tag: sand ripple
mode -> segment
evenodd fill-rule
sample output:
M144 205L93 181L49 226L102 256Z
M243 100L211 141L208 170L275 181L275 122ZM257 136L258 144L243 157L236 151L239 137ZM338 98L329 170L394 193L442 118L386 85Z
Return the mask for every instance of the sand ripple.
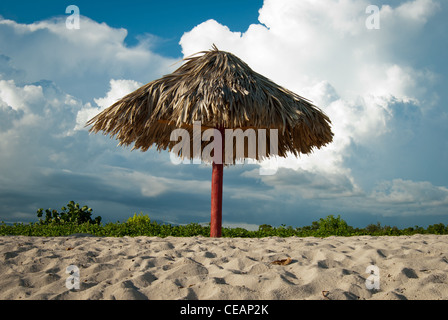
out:
M275 237L258 239L229 238L213 239L201 237L179 238L136 237L106 238L78 235L74 237L61 237L47 238L18 236L0 237L0 299L213 299L283 299L388 299L448 299L448 236L424 235L393 237L371 237L367 236L351 237L307 238L279 238ZM70 276L65 270L70 264L79 268L80 289L67 289L65 280ZM367 289L366 278L377 277L379 288ZM290 257L292 261L287 265L275 265L270 262ZM366 273L366 268L371 265L378 267L379 275Z

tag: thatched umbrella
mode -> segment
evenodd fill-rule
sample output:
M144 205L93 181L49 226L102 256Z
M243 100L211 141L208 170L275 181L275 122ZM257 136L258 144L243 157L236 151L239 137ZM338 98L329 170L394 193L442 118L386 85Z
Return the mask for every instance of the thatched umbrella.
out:
M188 131L190 140L182 141L184 148L177 151L179 156L193 159L197 154L192 146L195 138L193 132L195 121L200 121L202 131L213 128L224 134L224 129L269 129L266 136L270 137L270 129L277 129L277 148L268 147L262 152L251 153L246 145L242 156L233 151L231 163L242 158L252 158L258 160L274 155L285 157L289 152L296 156L301 153L306 154L331 142L333 137L330 126L330 119L318 108L306 99L274 83L265 77L255 72L243 61L231 53L218 50L214 45L211 51L204 51L184 59L185 63L172 73L150 82L124 97L90 120L86 125L92 125L90 132L102 131L116 137L120 145L134 144L133 149L147 150L154 145L160 150L173 150L179 141L172 141L172 131L182 128ZM219 150L219 144L215 144L212 174L211 228L210 237L221 237L223 162L229 164L228 158L224 161L216 161L219 154L223 155L227 138ZM202 151L210 142L200 140Z

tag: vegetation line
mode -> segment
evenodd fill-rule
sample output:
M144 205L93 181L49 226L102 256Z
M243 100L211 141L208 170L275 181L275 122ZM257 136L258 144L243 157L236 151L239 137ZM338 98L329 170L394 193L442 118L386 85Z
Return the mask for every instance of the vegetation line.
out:
M101 217L91 218L92 209L70 201L67 207L63 207L61 212L49 209L45 210L45 219L42 219L44 211L40 208L37 212L40 221L34 223L16 223L12 225L6 225L3 221L0 225L0 236L15 235L53 237L54 236L66 236L76 233L87 233L97 236L113 237L134 236L152 236L165 237L169 236L182 237L202 236L209 237L210 233L210 226L203 226L196 223L180 226L168 224L161 224L150 220L149 215L135 214L125 222L121 222L101 224ZM289 237L293 236L302 237L354 236L366 235L375 236L393 236L423 234L435 234L439 235L448 234L448 226L442 223L431 225L426 228L416 226L403 229L378 224L371 224L364 228L354 228L350 226L339 216L330 215L313 222L311 226L307 226L294 228L290 226L273 227L265 224L259 226L257 231L250 231L243 228L222 228L222 237L239 237L256 238L276 236L281 237Z

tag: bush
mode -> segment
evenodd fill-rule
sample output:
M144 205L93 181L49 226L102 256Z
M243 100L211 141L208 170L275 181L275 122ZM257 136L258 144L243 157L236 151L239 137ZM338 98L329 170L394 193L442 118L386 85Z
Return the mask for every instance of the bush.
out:
M47 209L45 211L45 220L41 219L43 215L43 209L41 208L37 210L37 215L39 219L39 223L43 225L54 224L67 224L65 223L77 224L90 223L99 225L101 222L101 217L99 216L94 219L91 219L92 209L86 206L80 207L79 203L74 203L74 201L70 201L67 205L67 208L62 206L60 214L57 210Z
M385 227L383 229L378 221L377 224L369 224L369 225L365 227L365 231L366 230L368 234L377 234L383 231L383 230L387 230L391 228L387 226Z
M329 215L324 219L322 218L317 222L317 227L316 234L324 237L333 235L340 236L345 236L350 235L351 228L349 228L348 224L342 219L339 214L336 219L333 215ZM316 224L313 223L314 227Z
M442 235L447 233L447 230L444 224L442 223L437 224L428 226L428 232L433 234Z
M134 213L134 216L129 218L127 221L127 223L132 224L148 224L150 223L150 219L148 215L143 215L143 214L141 211L140 214L136 215L138 214Z

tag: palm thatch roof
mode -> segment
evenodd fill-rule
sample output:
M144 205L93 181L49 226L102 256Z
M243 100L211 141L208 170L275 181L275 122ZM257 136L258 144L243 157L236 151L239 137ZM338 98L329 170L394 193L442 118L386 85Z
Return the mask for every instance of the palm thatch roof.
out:
M203 131L208 128L247 129L278 129L278 156L285 157L289 151L296 156L312 152L313 148L321 148L332 141L333 135L330 126L331 121L322 111L308 100L280 86L253 70L243 61L231 53L218 50L214 45L211 51L203 51L184 59L185 63L172 73L150 82L124 97L87 122L87 126L92 125L90 132L102 131L119 140L121 145L134 145L133 149L147 150L154 144L159 151L172 149L179 141L170 141L171 132L177 128L185 128L189 133L193 144L193 121L201 121ZM245 147L245 157L251 156ZM202 148L210 142L204 141ZM268 147L266 157L271 154ZM254 159L260 160L257 153ZM266 130L269 142L269 130ZM192 151L189 158L193 158Z

